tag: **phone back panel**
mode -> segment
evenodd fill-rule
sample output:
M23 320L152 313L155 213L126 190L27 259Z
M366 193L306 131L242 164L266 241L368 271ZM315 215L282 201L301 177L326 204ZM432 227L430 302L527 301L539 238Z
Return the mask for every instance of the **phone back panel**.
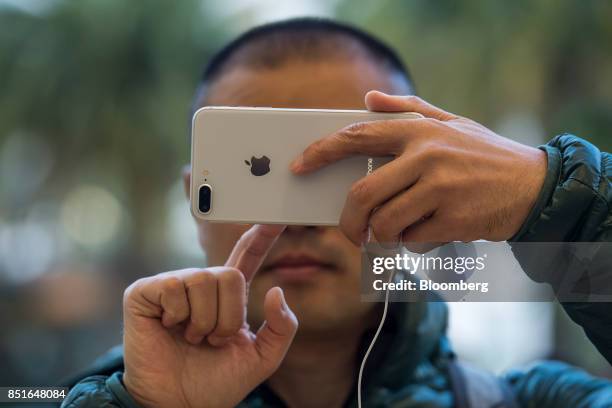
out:
M386 119L413 119L423 116L412 113L376 113L365 111L306 110L298 109L205 107L196 112L193 119L192 146L191 206L194 216L208 221L238 223L274 223L308 225L337 225L348 191L354 182L367 175L369 165L367 156L354 156L329 165L309 175L295 176L289 170L289 163L311 143L352 123ZM210 211L205 214L200 211L198 205L198 190L204 183L211 187ZM392 158L372 158L370 165L374 170Z

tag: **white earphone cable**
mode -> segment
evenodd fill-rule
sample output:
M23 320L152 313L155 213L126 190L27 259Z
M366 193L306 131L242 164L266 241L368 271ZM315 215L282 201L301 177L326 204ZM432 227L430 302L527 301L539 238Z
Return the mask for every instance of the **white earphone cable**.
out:
M358 408L362 408L362 382L363 372L368 358L370 353L373 348L384 325L386 318L388 309L389 301L389 285L387 285L385 296L384 306L382 315L381 320L370 344L364 356L359 370L358 379L357 389L358 397ZM395 274L395 270L392 270L390 274L388 284L393 280Z

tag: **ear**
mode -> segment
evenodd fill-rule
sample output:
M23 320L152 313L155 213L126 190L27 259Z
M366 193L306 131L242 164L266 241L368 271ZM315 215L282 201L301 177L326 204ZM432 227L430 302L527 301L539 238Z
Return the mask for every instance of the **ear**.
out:
M189 165L184 165L182 171L182 175L185 193L188 200L190 199L190 190L191 170L191 166Z

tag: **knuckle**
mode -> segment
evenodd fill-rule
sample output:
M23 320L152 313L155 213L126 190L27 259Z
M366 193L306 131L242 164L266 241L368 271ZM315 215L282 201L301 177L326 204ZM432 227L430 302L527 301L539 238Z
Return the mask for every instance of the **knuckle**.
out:
M422 159L429 165L434 165L437 167L447 159L449 155L449 150L444 146L438 143L433 142L429 142L424 146Z
M434 118L429 117L425 117L413 122L414 126L418 126L421 130L420 135L413 135L416 139L420 138L423 140L430 140L439 136L439 132L436 131L445 124Z
M346 141L352 141L361 137L366 133L368 126L366 122L355 122L345 127L342 131L338 133L338 136L342 137L346 139Z
M388 240L393 238L393 230L390 225L393 225L393 220L390 216L389 211L378 211L372 216L371 221L372 230L375 236L380 240Z
M245 284L245 279L243 273L239 269L231 267L227 267L224 271L219 274L218 279L224 284L240 286Z
M441 171L436 171L431 174L431 178L427 186L432 194L434 194L439 197L447 197L457 189L457 184L453 178L448 176L447 174Z
M216 281L216 277L215 273L209 270L205 269L196 272L189 280L189 282L185 285L189 288L200 286L206 286L214 284Z
M359 146L363 144L364 138L365 140L370 129L368 124L364 122L356 122L346 127L339 131L336 135L337 140L349 150L355 150Z
M124 303L133 297L135 290L136 284L137 286L138 281L136 281L128 286L124 291L123 296L123 301Z
M423 168L428 164L427 155L427 147L428 146L424 145L413 149L410 153L410 157L413 162L417 167L422 169Z
M438 120L434 118L430 117L427 117L422 120L422 123L431 126L436 126L440 125L441 122Z
M145 277L147 278L142 278L137 280L132 283L124 290L123 297L124 301L125 301L134 297L137 291L147 284L151 281L151 277Z
M349 196L350 200L360 207L366 207L370 200L372 195L371 187L367 180L361 179L352 185L349 192Z
M172 293L176 293L180 291L184 288L182 280L179 278L174 276L170 276L168 277L164 277L161 284L162 290L163 292Z
M417 108L422 105L424 101L419 97L415 95L405 95L403 99L404 103L405 103L411 108Z

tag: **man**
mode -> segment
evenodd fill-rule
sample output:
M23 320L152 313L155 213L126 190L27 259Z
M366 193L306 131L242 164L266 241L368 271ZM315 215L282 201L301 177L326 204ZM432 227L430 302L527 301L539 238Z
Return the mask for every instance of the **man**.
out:
M339 407L356 405L356 381L359 365L381 314L380 305L360 301L360 243L369 224L378 241L406 243L485 239L498 240L590 240L601 234L610 210L601 203L610 202L609 157L578 138L555 138L544 151L508 141L478 124L442 111L416 98L388 96L413 94L412 78L391 49L361 31L329 21L298 18L253 29L224 48L207 67L193 107L208 105L261 106L304 108L359 109L367 107L372 110L420 112L427 118L410 125L400 120L350 126L313 144L295 162L291 169L300 175L352 154L394 154L397 159L352 187L339 228L229 225L198 223L199 240L211 267L168 272L136 281L124 295L124 351L118 350L91 369L71 391L64 407L116 406L121 407ZM446 309L442 302L431 303L391 304L390 317L365 369L363 390L364 406L446 407L465 406L467 381L456 380L454 356L445 337ZM559 363L546 363L506 376L500 389L510 394L500 406L575 407L610 407L611 383ZM599 305L571 310L609 359L612 333ZM578 188L565 182L578 176L571 172L597 156L599 163L582 172ZM582 204L572 204L571 190L578 189ZM594 177L600 181L588 189L582 185ZM562 218L567 228L552 226ZM595 314L595 327L585 316ZM187 193L190 174L184 174Z

